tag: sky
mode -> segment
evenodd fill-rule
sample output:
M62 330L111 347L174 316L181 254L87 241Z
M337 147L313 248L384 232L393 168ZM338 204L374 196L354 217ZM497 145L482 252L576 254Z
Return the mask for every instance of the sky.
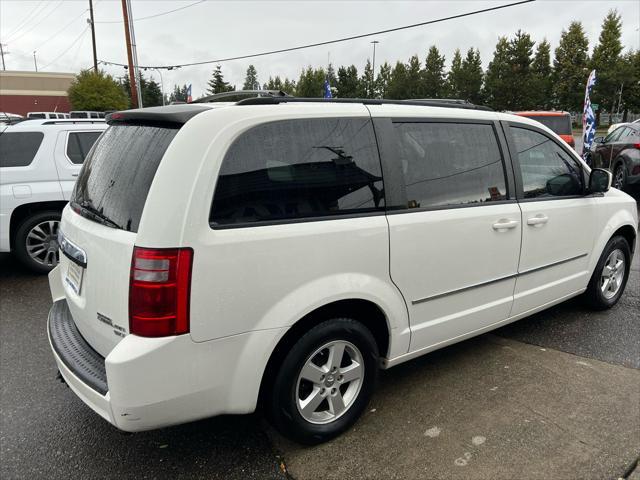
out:
M131 0L139 65L169 65L230 57L318 42L417 23L513 2L496 0L423 1L337 1L298 1ZM297 79L305 66L326 66L329 60L334 66L356 64L360 73L372 52L371 40L377 40L376 63L406 61L416 53L423 63L428 49L433 44L445 55L448 67L456 47L464 53L470 47L479 48L484 68L491 59L498 36L512 36L519 28L530 34L536 42L546 38L556 49L562 31L574 20L582 22L589 40L590 51L596 43L603 18L610 9L616 9L623 16L622 42L626 49L640 49L640 0L537 0L536 2L444 22L311 49L222 63L224 79L241 88L248 65L254 63L261 83L276 75ZM6 70L34 70L34 54L40 71L76 72L92 65L91 35L87 20L89 0L0 0L0 42L4 45ZM93 0L98 59L127 64L121 0ZM193 84L193 98L204 95L214 64L161 71L164 91L169 92L175 84ZM118 78L126 72L122 67L100 66ZM160 80L158 72L150 70L145 75Z

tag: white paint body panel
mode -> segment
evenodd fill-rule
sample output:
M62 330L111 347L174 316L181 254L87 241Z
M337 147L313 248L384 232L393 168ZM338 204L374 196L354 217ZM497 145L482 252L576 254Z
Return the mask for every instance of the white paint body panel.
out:
M243 132L260 123L293 118L415 116L473 118L538 124L525 118L489 112L392 105L366 107L360 104L312 104L294 103L271 106L220 107L195 115L178 133L164 155L150 189L137 233L119 231L88 221L67 208L63 215L62 229L67 237L86 250L88 261L84 290L78 297L63 284L65 260L50 276L53 299L65 297L82 336L105 357L109 393L95 397L56 359L64 377L83 400L119 428L132 431L149 429L225 413L245 413L254 410L264 369L278 341L307 313L339 299L363 299L375 303L386 316L390 345L382 366L389 367L448 344L493 329L583 292L606 241L623 224L638 229L635 205L628 196L613 190L601 197L524 205L515 202L474 207L226 229L211 229L208 219L221 161L232 142ZM95 318L98 311L128 331L128 286L133 245L152 248L190 247L194 250L190 310L190 334L153 340L128 334L121 338ZM518 272L587 252L577 264L567 263L521 280ZM543 210L550 216L549 228L527 232L526 217ZM500 233L491 226L502 218L517 221L517 227ZM423 302L411 301L440 296Z

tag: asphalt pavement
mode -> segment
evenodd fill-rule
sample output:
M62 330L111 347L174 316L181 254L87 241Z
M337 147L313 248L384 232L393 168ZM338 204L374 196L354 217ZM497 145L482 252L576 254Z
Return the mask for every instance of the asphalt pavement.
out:
M583 478L602 478L622 475L640 453L640 370L640 254L636 255L628 286L620 304L607 312L591 312L573 300L494 332L439 351L385 372L369 412L348 434L324 446L304 450L285 442L267 428L259 415L221 417L157 431L132 434L121 434L86 407L66 386L55 380L56 368L48 347L45 324L51 301L46 277L33 275L20 267L9 254L0 255L0 477L4 479L73 478L185 478L266 479L285 478L284 468L296 479L344 476L378 478L415 476L449 478L460 476L471 478L509 477L516 470L520 478L571 478L571 472L592 472ZM427 441L440 436L440 442Z

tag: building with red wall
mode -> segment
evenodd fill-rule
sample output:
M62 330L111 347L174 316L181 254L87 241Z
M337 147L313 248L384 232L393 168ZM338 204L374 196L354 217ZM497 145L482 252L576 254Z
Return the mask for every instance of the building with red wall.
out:
M72 73L46 72L16 71L0 71L0 112L4 112L25 115L29 112L59 112L66 113L70 111L70 105L67 95L67 91L76 75Z

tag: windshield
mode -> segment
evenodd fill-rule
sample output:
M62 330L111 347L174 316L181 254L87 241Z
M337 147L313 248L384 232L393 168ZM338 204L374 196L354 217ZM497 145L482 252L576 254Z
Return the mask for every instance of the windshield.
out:
M527 117L537 121L541 123L550 129L555 133L559 135L572 135L571 123L571 119L569 115L527 115Z
M133 232L137 232L144 205L152 182L162 157L179 129L173 128L131 125L109 127L95 144L85 161L72 195L71 206L83 216L110 226Z

